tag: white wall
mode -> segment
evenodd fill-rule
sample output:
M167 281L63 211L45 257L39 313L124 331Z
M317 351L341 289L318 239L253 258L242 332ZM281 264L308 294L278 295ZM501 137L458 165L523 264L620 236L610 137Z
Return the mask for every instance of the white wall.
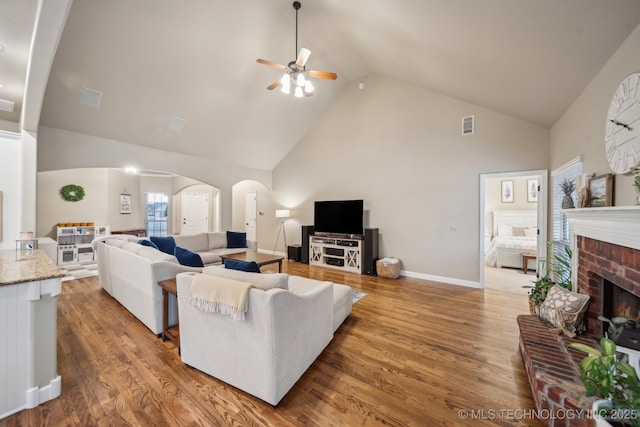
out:
M381 256L396 256L402 260L404 269L417 274L474 282L479 280L479 247L480 225L479 198L480 174L513 171L546 169L548 165L549 134L547 129L381 76L372 76L367 79L365 90L359 90L357 84L351 85L273 172L274 198L277 204L295 209L301 224L313 224L313 200L364 198L366 226L380 228ZM476 127L474 136L461 136L461 118L468 115L475 115ZM299 228L288 240L300 242Z
M243 167L219 161L160 150L113 140L41 126L39 131L38 148L38 163L37 167L39 172L79 168L94 168L98 167L115 168L123 168L127 166L134 166L140 169L166 172L191 178L213 186L220 190L220 220L222 229L229 229L231 225L232 188L234 184L247 179L255 180L271 187L271 172L252 168Z
M604 133L606 116L613 93L623 79L629 74L640 71L640 26L638 26L594 78L551 130L551 171L579 155L583 157L583 172L599 175L612 172L605 157L604 140ZM614 204L619 206L635 204L635 191L632 185L632 177L624 175L615 175Z
M31 215L24 213L27 216L23 219L23 213L21 203L22 197L29 196L22 194L21 182L20 178L22 169L20 159L22 158L21 151L21 136L0 132L0 190L2 193L2 231L1 236L0 249L15 249L15 241L18 237L20 231L35 231L32 229L21 229L23 220L31 217L35 220L35 212Z

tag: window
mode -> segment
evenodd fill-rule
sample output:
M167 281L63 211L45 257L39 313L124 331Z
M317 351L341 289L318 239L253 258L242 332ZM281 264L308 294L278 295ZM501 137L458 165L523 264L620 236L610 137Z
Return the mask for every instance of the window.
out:
M146 222L147 236L167 236L168 224L168 195L160 193L145 193L146 199L147 213Z
M567 217L562 211L562 202L564 195L560 185L565 179L573 180L577 185L582 173L582 162L580 156L555 170L551 174L552 198L552 231L553 251L548 257L558 257L568 261L567 249L571 248L569 223ZM579 186L573 195L575 203ZM557 278L561 280L566 278Z

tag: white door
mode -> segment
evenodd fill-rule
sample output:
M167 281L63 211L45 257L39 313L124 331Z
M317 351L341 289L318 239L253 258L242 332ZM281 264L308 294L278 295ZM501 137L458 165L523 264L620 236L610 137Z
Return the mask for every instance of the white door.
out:
M246 192L245 209L245 231L247 235L247 240L256 241L256 227L257 205L257 192Z
M209 204L208 195L204 193L186 193L182 193L181 203L182 207L182 215L181 234L194 234L208 231L208 226Z

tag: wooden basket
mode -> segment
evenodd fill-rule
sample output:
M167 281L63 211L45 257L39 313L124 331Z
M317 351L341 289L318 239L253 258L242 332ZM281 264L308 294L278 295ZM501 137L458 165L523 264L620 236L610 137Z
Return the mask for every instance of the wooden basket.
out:
M401 265L400 261L393 263L384 262L383 260L376 260L376 266L377 276L390 279L395 279L399 277L400 271L400 265Z

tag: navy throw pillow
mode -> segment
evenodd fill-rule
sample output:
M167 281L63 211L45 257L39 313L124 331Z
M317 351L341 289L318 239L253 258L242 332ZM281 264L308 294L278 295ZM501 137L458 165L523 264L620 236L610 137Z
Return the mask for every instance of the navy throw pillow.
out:
M159 249L157 245L151 241L150 240L142 239L138 241L138 244L151 247L155 249Z
M227 231L227 248L247 248L246 236L246 232L239 232Z
M261 273L260 269L258 265L255 261L240 261L225 259L224 264L225 269L231 269L255 273Z
M162 236L151 236L149 240L156 245L159 250L170 255L174 255L174 251L176 246L175 242L172 236L160 237Z
M181 265L193 267L204 267L203 261L200 256L196 253L182 247L176 246L174 251L174 255L178 260Z

